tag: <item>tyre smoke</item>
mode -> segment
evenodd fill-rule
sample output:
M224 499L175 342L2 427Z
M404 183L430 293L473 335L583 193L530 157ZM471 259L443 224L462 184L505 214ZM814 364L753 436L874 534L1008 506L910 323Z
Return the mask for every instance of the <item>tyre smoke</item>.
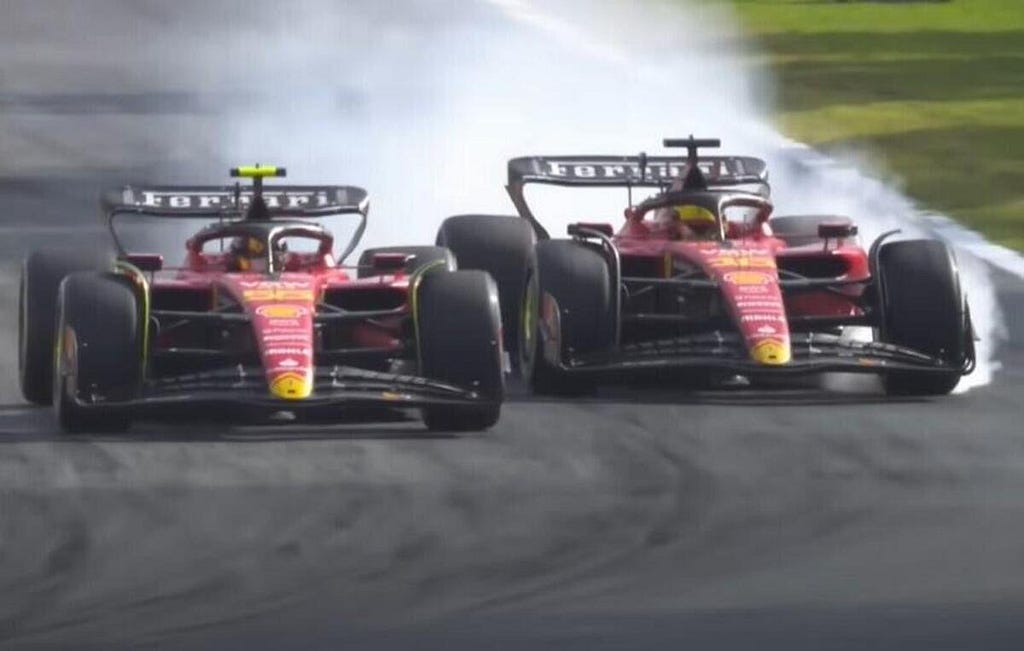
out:
M750 66L750 54L723 3L556 0L405 0L390 2L303 0L287 3L185 0L172 4L153 1L131 3L131 24L119 24L114 0L101 25L81 31L101 40L117 37L118 51L82 47L77 55L84 79L103 77L114 91L154 93L170 115L157 116L157 129L132 128L131 120L117 115L118 129L100 150L114 159L126 150L152 161L163 180L190 181L220 179L228 165L257 162L286 165L294 182L359 184L370 189L372 209L364 246L432 242L437 225L446 215L467 212L512 213L503 188L508 157L530 154L660 153L664 136L721 137L724 153L757 155L769 161L777 214L820 213L849 215L858 221L865 245L882 232L898 228L907 236L929 235L927 221L918 219L919 207L892 187L873 178L864 160L829 160L784 138L771 125L772 82ZM1002 322L986 263L961 250L960 261L979 338L980 368L960 386L987 384L998 364L994 356ZM620 221L626 193L545 189L528 196L550 233L562 233L568 221ZM70 30L64 46L75 49L76 33ZM36 70L31 83L45 85L45 75Z

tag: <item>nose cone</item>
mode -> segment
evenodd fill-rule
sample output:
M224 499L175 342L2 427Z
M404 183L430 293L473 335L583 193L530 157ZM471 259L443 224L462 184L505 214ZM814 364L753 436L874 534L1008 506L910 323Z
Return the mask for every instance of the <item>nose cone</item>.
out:
M708 246L697 249L701 264L709 276L717 280L724 300L745 343L750 357L755 363L766 366L779 366L789 364L792 358L791 343L785 306L781 292L774 252L765 247L754 245L747 247L733 245L729 247Z
M261 355L269 392L273 397L284 400L302 400L310 397L314 389L314 355L313 318L316 292L313 279L303 274L285 274L273 279L253 274L225 280L229 287L240 299L252 320L253 333Z

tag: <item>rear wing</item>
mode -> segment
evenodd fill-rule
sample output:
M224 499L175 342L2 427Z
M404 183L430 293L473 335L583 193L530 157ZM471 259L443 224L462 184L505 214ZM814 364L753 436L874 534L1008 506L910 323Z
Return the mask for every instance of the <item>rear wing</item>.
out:
M228 186L160 186L144 187L128 186L103 192L101 199L101 209L108 218L116 214L130 213L171 218L175 217L220 216L227 217L243 215L253 201L254 187ZM311 217L346 214L360 214L365 218L369 208L368 193L364 189L353 186L321 186L276 185L262 187L262 196L271 217Z
M668 185L686 173L687 161L678 157L640 155L636 156L560 156L515 158L508 162L508 181L510 186L529 183L539 183L569 186L632 187L660 187ZM751 157L728 156L698 157L697 165L708 180L709 185L733 185L751 183L767 183L767 165L763 160Z
M635 156L540 156L515 158L509 161L507 191L519 214L530 221L541 237L547 237L546 232L533 215L524 198L524 187L531 183L564 186L593 187L621 187L629 189L636 187L668 188L674 181L682 178L689 171L687 158L666 156L649 156L642 153ZM743 156L694 156L697 165L711 188L760 183L767 191L768 183L767 164L761 159ZM703 147L702 141L695 141Z

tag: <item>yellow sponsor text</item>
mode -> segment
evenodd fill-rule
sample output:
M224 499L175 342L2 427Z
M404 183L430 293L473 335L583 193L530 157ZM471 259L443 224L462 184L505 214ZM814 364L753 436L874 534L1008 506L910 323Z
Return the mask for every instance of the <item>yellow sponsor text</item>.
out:
M771 277L766 273L754 271L735 271L724 274L724 281L737 285L745 286L758 285L765 285L771 283Z
M313 301L313 291L310 289L295 289L283 287L269 287L267 288L247 289L243 291L243 298L247 301L257 302L268 301Z

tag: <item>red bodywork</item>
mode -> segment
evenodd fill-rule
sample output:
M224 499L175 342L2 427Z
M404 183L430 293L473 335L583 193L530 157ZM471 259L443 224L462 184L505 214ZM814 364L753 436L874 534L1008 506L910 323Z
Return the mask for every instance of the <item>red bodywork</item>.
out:
M255 167L233 170L233 175L253 177L253 186L126 186L104 192L101 202L119 256L113 271L135 285L142 331L140 346L141 386L129 402L132 409L162 411L183 405L231 416L236 408L258 415L286 412L296 417L334 417L340 408L390 412L392 407L433 409L466 406L493 406L494 396L443 378L435 365L429 373L421 351L416 295L424 274L455 272L453 257L439 257L437 247L396 246L364 252L356 265L340 265L356 249L367 224L369 201L365 189L344 185L263 185L262 177L283 176L284 169ZM162 255L141 253L140 249L166 242L142 218L154 218L179 238L186 218L202 224L184 240L179 267L164 268ZM334 236L325 223L343 224L351 239L336 251Z
M410 278L400 269L367 278L356 278L355 270L335 267L330 254L288 253L282 262L283 273L231 272L231 255L190 250L184 268L154 272L150 282L150 312L157 317L150 347L152 374L158 376L217 368L232 359L245 367L262 367L267 388L273 397L286 400L305 400L314 392L316 367L330 363L332 352L364 352L381 360L376 370L387 371L383 360L402 355L411 314L408 298ZM335 323L317 323L315 316L331 309L375 314L370 318ZM211 328L209 323L192 320L189 315L205 313L224 316Z
M542 265L537 299L539 348L547 367L559 373L620 376L631 371L671 369L711 370L742 375L841 372L949 371L942 359L886 340L885 284L876 272L884 239L894 233L882 234L866 252L857 241L855 225L847 218L808 215L773 217L766 162L749 156L702 156L697 150L721 145L717 139L664 139L664 147L687 149L686 156L611 155L529 156L509 160L507 190L519 215L531 223L539 239L551 238L526 202L525 187L530 184L582 188L622 188L627 195L626 222L617 232L608 223L577 223L569 226L570 244L590 251L573 257L557 246L546 248L563 278L546 292ZM563 332L562 316L576 308L610 319L609 327L589 328L570 317ZM579 267L580 297L573 297L563 275ZM590 259L599 254L608 278L600 278L598 267L575 262ZM643 187L656 192L634 205L632 195ZM851 327L871 328L872 334L852 331Z
M632 269L661 270L660 277L670 279L688 268L697 269L717 286L724 311L741 335L753 361L767 365L782 365L791 361L790 320L815 319L851 320L864 315L858 303L864 287L852 284L837 291L825 289L783 296L780 286L780 269L811 278L830 278L840 282L868 280L869 272L867 254L852 237L824 240L819 244L791 247L783 240L772 235L769 218L772 206L765 200L751 222L725 224L723 241L698 241L683 239L676 224L655 221L629 211L626 225L611 238L622 262L624 277Z

